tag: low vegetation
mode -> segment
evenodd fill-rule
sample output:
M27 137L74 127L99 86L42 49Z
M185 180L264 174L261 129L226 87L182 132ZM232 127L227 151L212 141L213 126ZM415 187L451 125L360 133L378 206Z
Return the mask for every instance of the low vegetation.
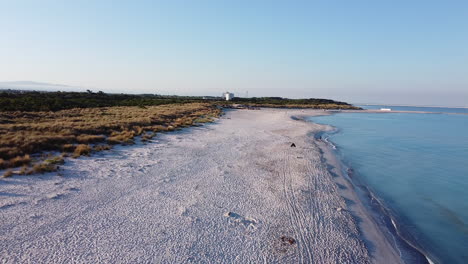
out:
M193 125L205 119L211 120L221 114L221 110L212 104L202 103L188 103L184 104L170 104L157 106L135 107L76 108L51 112L36 112L14 111L0 112L0 169L14 168L22 166L26 167L20 174L28 174L32 171L39 172L46 172L56 168L57 163L39 158L32 159L32 155L46 151L70 153L71 157L78 157L84 155L89 155L93 152L110 149L112 144L132 144L136 136L141 136L143 141L149 140L158 132L169 131Z
M344 102L333 101L335 100L313 98L303 99L291 99L279 97L254 97L248 98L234 97L232 101L225 101L220 97L182 96L167 96L151 94L108 94L101 92L96 93L88 90L88 92L52 92L18 91L0 90L0 111L56 111L75 108L90 108L103 107L126 106L137 106L143 108L150 106L166 105L171 104L204 103L226 106L228 107L233 104L241 104L258 107L308 108L327 109L360 109Z
M6 170L2 176L3 178L7 178L13 176L14 174L12 170L11 169L7 169L9 170Z
M30 174L43 173L52 172L57 170L58 169L58 165L57 164L46 160L46 161L41 162L34 164L32 168L28 170L27 170L25 174L30 175Z
M231 107L236 104L252 107L318 108L323 109L359 109L347 103L324 99L290 99L278 97L244 98L235 98L231 101L225 101L220 97L189 97L148 95L106 94L102 92L44 92L0 91L0 170L6 170L3 177L9 177L15 174L28 174L55 171L63 161L63 156L71 156L75 158L95 152L111 149L114 144L133 144L138 135L143 142L151 140L157 133L210 122L220 115L222 107ZM60 156L51 157L38 155L46 152L62 152ZM11 169L21 167L19 172Z
M5 171L2 177L5 178L10 177L16 174L19 175L29 175L39 173L43 173L56 171L58 169L58 165L60 165L64 163L64 157L63 155L55 156L49 156L51 155L47 156L43 159L38 159L36 163L32 164L32 166L29 166L26 164L23 165L20 170L14 171L13 169L9 169Z
M234 104L240 104L248 106L257 107L270 107L293 108L301 108L324 109L362 109L346 103L327 99L308 98L310 99L291 99L279 97L264 97L242 98L236 98L231 101L223 103L227 106Z
M110 145L106 144L102 145L95 145L92 150L93 152L97 152L106 150L110 150L112 147Z
M156 137L156 133L154 132L148 132L146 133L141 136L141 140L144 142L151 140L155 135Z
M39 92L33 91L25 92L4 90L6 91L0 91L0 111L57 111L66 109L81 108L109 107L118 106L137 106L141 107L162 105L180 103L186 103L201 102L202 97L192 97L166 96L147 94L140 95L124 94L109 94L101 92L96 93L88 90L88 92Z
M8 160L4 160L3 158L0 158L0 169L10 168L14 167L18 167L24 165L28 165L31 161L30 155L27 154L23 156L17 156Z
M92 149L90 145L82 144L78 144L80 145L77 145L74 151L72 156L73 158L77 158L81 156L88 156L92 153L91 152Z

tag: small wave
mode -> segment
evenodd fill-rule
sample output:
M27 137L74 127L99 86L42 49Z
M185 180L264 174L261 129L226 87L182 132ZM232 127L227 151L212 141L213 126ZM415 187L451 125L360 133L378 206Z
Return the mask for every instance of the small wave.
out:
M405 255L404 260L408 260L410 264L411 263L434 263L429 257L427 252L423 250L421 246L417 241L403 226L398 224L405 221L395 220L396 216L392 209L391 209L385 205L384 201L378 198L376 194L368 186L364 186L365 190L368 194L373 208L370 209L374 211L381 217L380 221L384 224L387 223L387 230L390 234L395 240L397 249L402 257Z
M335 130L327 132L323 131L315 134L315 139L321 140L321 141L325 143L334 150L337 150L337 146L330 140L329 133L336 133Z
M328 137L324 138L323 141L329 145L333 150L337 150L337 146L330 141Z

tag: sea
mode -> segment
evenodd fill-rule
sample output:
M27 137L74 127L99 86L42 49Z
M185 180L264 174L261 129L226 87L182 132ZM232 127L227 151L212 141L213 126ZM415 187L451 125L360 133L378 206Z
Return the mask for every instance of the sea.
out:
M420 252L433 263L468 263L468 110L463 108L384 106L363 106L363 108L372 109L389 108L400 111L422 111L431 113L338 113L326 116L309 117L312 122L333 126L333 130L320 136L323 140L329 143L348 170L350 180L365 187L370 193L369 198L375 197L395 229L395 234Z

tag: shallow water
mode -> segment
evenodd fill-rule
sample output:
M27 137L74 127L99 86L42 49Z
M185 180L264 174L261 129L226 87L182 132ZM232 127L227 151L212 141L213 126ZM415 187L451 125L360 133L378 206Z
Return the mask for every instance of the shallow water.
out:
M420 111L427 112L442 113L440 112L447 113L459 113L468 114L468 108L454 108L432 107L428 107L406 106L402 106L382 105L356 105L364 109L368 109L372 110L384 108L389 108L395 111Z
M345 163L353 168L354 174L382 199L395 215L404 231L409 231L423 249L434 259L443 263L468 263L468 116L464 115L391 113L381 114L357 113L345 113L328 116L312 117L312 121L337 127L338 131L327 136L338 148L338 152Z

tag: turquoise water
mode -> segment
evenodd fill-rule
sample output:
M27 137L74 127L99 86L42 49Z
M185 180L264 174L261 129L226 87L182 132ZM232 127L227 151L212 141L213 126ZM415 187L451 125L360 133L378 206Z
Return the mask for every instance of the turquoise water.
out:
M403 106L381 105L356 105L358 106L365 109L374 109L389 108L395 111L416 111L431 112L440 113L438 112L451 113L461 113L468 114L468 108L453 108L431 107L427 107L407 106Z
M404 232L409 232L423 250L437 262L446 263L468 263L468 115L388 113L383 114L355 113L342 113L329 116L311 117L312 122L333 125L337 131L328 135L330 141L337 146L337 151L345 163L353 169L355 177L368 186L391 210Z

